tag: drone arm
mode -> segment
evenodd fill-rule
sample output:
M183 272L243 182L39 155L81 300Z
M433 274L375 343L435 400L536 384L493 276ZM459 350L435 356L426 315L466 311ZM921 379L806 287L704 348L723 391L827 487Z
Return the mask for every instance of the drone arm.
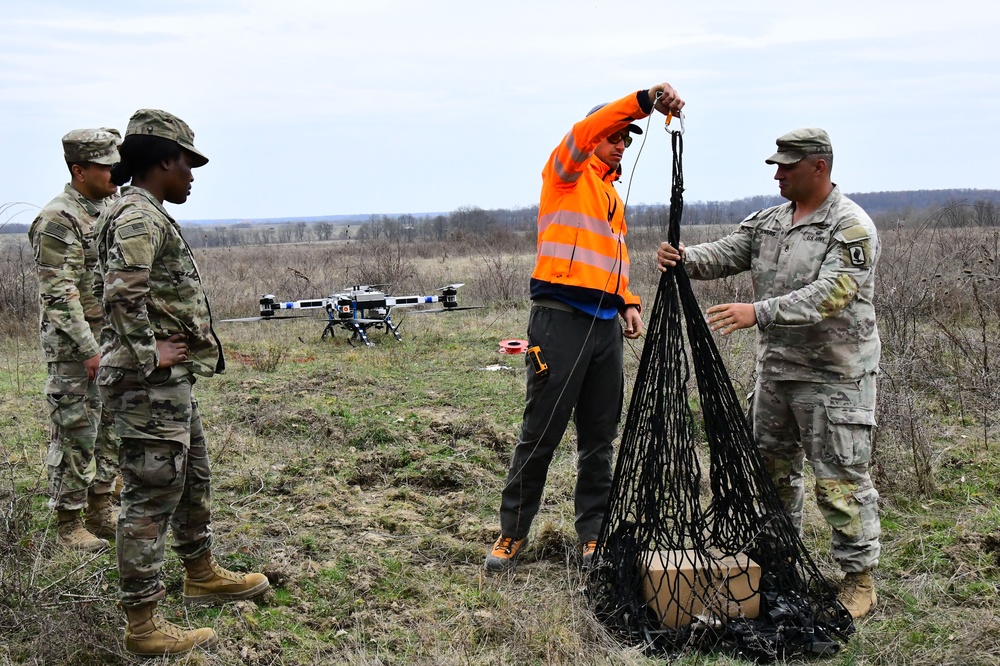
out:
M275 301L273 295L263 295L260 300L260 313L262 317L266 318L274 316L276 310L303 309L312 309L327 308L332 301L328 298L310 299L306 300L282 302L283 301Z
M393 297L385 297L386 305L390 307L406 307L440 302L441 298L438 296L425 296L413 295L415 296Z

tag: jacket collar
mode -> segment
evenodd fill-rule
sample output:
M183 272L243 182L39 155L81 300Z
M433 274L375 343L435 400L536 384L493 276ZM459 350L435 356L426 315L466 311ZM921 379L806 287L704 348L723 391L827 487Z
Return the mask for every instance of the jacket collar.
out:
M121 188L121 194L123 199L126 195L133 195L141 197L145 199L168 219L172 224L177 225L176 220L169 214L161 203L148 191L144 188L132 185L126 185Z
M611 168L595 155L591 155L588 166L601 180L610 183L614 183L618 178L617 170Z
M64 189L64 192L75 199L78 203L91 217L95 218L100 215L101 209L96 202L86 197L73 186L72 183L67 183Z

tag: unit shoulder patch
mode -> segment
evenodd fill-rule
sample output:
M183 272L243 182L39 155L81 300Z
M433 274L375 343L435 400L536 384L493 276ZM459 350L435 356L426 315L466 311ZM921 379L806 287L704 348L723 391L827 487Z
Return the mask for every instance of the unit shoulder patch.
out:
M860 242L848 244L845 251L845 263L857 268L867 268L870 264L870 249L868 241L865 240Z

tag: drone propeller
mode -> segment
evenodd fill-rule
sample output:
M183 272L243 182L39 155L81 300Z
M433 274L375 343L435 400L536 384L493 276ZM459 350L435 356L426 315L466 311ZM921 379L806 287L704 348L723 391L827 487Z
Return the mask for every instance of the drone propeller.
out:
M346 319L340 319L336 321L347 324L352 323L371 324L384 323L388 320L384 319L357 318L350 318Z
M261 316L225 319L219 320L220 323L227 322L253 322L265 320L287 319L302 318L320 319L312 315L273 315L267 317Z
M407 314L436 314L464 310L479 309L486 306L479 305L477 306L459 306L446 308L442 308L423 310L410 310Z
M451 290L451 291L456 290L464 286L465 283L456 283L452 284L449 284L437 289L437 291L445 292Z

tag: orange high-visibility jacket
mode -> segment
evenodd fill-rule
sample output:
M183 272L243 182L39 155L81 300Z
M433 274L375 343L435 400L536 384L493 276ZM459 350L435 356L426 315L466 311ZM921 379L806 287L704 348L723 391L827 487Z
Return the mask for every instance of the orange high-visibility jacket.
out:
M543 182L538 221L537 258L531 281L531 298L564 296L573 301L598 303L623 310L628 305L640 306L640 298L629 291L629 258L624 240L627 230L624 214L624 205L613 185L618 174L592 153L608 135L625 128L634 120L648 116L652 109L646 91L640 91L602 107L576 124L552 153L542 173Z

